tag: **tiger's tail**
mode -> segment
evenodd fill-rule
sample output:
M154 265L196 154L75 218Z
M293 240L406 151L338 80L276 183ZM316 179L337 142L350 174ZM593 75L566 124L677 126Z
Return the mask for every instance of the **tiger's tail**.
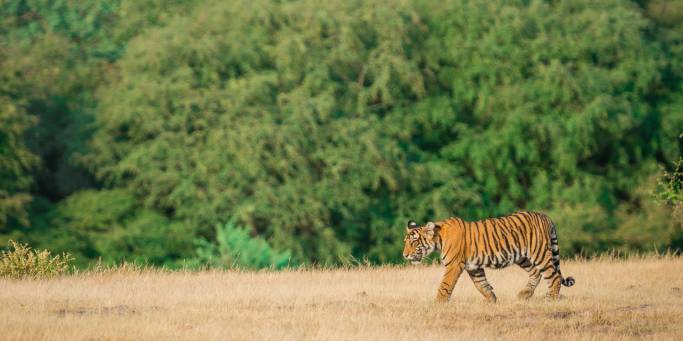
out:
M558 242L556 228L554 222L550 221L551 225L550 233L550 237L552 257L552 262L554 267L556 271L560 276L561 280L561 284L567 287L572 287L575 283L575 279L570 276L566 277L566 278L562 276L560 269L560 258Z

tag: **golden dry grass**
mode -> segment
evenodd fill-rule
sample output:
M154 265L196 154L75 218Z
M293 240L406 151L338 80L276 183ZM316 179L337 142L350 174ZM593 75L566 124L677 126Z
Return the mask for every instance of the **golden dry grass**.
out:
M562 288L562 300L550 301L544 300L545 286L543 281L532 300L524 302L516 299L515 294L525 283L526 275L519 267L487 272L499 298L498 304L485 304L467 276L461 277L450 304L434 303L435 290L440 278L441 268L434 266L372 268L344 270L265 272L251 273L230 272L172 273L156 271L121 271L81 274L49 280L0 280L0 339L43 339L66 340L91 339L202 339L214 340L237 339L301 340L310 339L369 339L373 340L502 338L533 339L683 339L683 259L667 257L663 259L606 260L586 262L571 261L562 263L563 273L576 277L577 283L573 288Z

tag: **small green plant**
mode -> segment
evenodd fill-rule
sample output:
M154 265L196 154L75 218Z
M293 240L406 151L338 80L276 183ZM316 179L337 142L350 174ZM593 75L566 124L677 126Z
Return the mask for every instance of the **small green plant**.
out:
M50 278L65 273L69 268L70 264L73 260L70 254L64 253L54 256L47 250L35 250L26 244L23 244L10 240L9 245L10 247L8 251L2 251L0 258L0 277L17 279L26 278L32 278L37 279Z
M269 245L265 239L258 237L251 237L248 229L244 227L239 227L233 222L229 222L225 224L216 226L216 242L211 242L201 238L196 240L196 257L193 261L191 266L198 267L218 268L227 269L231 268L246 269L252 269L269 268L280 269L290 264L291 251L278 252Z
M683 201L683 158L674 163L674 168L672 172L664 172L663 176L659 180L659 184L663 190L659 193L659 198L670 204L679 203Z
M664 172L663 176L659 179L659 190L657 194L658 199L673 207L674 218L683 226L683 158L682 158L674 164L674 168L672 172Z

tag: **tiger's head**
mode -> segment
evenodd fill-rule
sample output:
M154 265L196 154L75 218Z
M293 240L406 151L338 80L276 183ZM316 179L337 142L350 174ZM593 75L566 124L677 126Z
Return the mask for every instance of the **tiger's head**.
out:
M437 243L437 233L439 226L432 222L428 222L425 226L420 226L414 221L410 220L406 227L406 235L404 239L404 245L403 254L404 258L414 264L420 263L422 259L426 257L436 249Z

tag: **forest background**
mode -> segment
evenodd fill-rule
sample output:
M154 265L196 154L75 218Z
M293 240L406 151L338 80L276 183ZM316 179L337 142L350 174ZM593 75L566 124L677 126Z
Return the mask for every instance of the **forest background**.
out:
M642 252L683 249L683 216L673 203L682 188L662 173L673 174L683 148L683 1L474 1L320 1L4 0L0 5L0 248L15 240L73 255L78 265L132 261L170 267L193 266L279 267L296 264L336 265L362 261L375 264L400 262L403 227L409 218L422 222L456 216L475 220L528 208L546 212L557 222L562 255L591 255L607 251Z

